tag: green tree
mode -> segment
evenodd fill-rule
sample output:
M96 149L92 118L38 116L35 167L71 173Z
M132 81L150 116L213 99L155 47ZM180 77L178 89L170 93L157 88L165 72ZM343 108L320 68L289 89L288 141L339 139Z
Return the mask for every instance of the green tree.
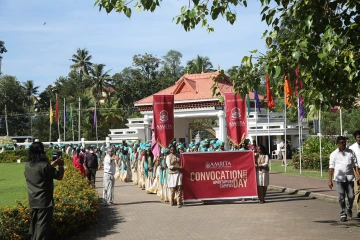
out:
M290 72L292 80L296 67L300 68L300 77L306 86L300 91L307 106L312 104L319 106L321 101L324 105L335 106L342 106L346 108L351 108L360 91L360 77L359 70L360 54L359 50L360 42L358 35L360 28L360 20L359 1L347 0L327 0L309 1L303 0L299 1L293 0L260 0L262 7L261 13L262 21L266 22L271 29L264 32L263 37L268 49L264 54L254 50L250 56L245 56L241 62L246 66L246 70L241 72L235 82L235 90L244 96L252 89L256 89L259 83L259 72L261 67L265 65L271 79L276 80L276 96L283 83L283 77ZM209 18L215 20L222 15L231 25L236 21L237 4L247 6L247 2L242 0L206 1L190 0L181 9L181 13L174 18L177 24L181 24L187 32L199 25L206 27L208 32L215 30L207 24ZM128 1L116 0L96 0L95 4L101 9L105 9L108 13L114 10L124 13L127 17L131 17L131 8ZM161 5L161 1L153 0L136 1L134 8L153 12ZM282 27L291 30L281 33Z
M134 66L139 69L144 76L147 80L156 79L159 73L159 68L161 61L160 59L150 54L144 53L146 54L142 55L138 54L133 57L133 66Z
M182 54L179 52L174 50L170 50L166 55L162 57L162 65L164 76L171 78L169 79L173 79L177 80L183 75L184 71L184 67L182 66L181 65Z
M0 54L6 53L7 51L7 49L5 47L5 42L0 40Z
M204 57L197 55L197 57L191 60L187 61L187 67L190 73L196 73L209 72L213 71L213 65L210 60L209 57Z
M26 102L28 107L28 111L30 114L30 108L34 103L38 101L38 99L36 95L38 94L38 90L39 86L34 86L34 84L33 80L28 80L25 82L23 82L22 87L26 97Z
M103 91L107 94L108 94L111 83L110 83L112 79L109 73L111 70L104 71L104 67L107 65L103 64L93 64L93 65L89 70L90 74L90 78L92 79L93 86L91 89L92 94L98 104L102 96Z
M82 49L78 48L77 51L77 53L72 55L72 58L70 59L74 64L71 65L70 68L80 72L81 76L90 74L89 73L89 69L92 65L92 63L90 62L92 58L92 55L89 55L89 53L87 49L86 48Z

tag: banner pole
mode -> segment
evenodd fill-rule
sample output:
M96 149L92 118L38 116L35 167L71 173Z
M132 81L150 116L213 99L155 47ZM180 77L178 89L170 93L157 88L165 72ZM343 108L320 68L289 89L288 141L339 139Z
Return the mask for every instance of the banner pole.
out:
M286 122L287 116L286 109L287 111L286 102L286 93L285 91L284 98L284 112L285 110L284 114L285 118L284 119L284 133L285 137L284 135L285 147L284 145L285 151L285 155L283 159L285 168L284 169L286 173L287 165L287 140L286 136L287 132L286 134L287 123Z
M51 142L51 127L52 115L51 117L52 112L51 101L50 99L50 107L51 113L50 114L51 120L49 122L49 142Z
M65 97L64 100L64 112L63 116L64 120L64 143L66 140L66 134L65 136L66 132L66 106Z
M268 148L269 156L273 156L271 154L271 147L270 132L270 118L269 111L270 113L269 108L269 106L267 110L268 116L267 115L268 121ZM269 167L271 171L271 161L269 161Z
M81 139L81 113L80 106L81 108L80 104L81 106L81 100L79 96L78 103L78 140L80 143Z
M299 142L298 140L299 144L299 148L298 146L299 151L299 155L300 171L300 176L302 173L302 162L301 145L301 127L302 123L301 125L300 114L300 100L298 97L298 124L299 138L298 136Z
M342 116L342 111L341 107L339 107L340 111L340 135L343 136L343 131Z
M59 116L59 114L57 117L58 128L58 132L59 140L61 141L60 125ZM56 96L57 101L58 103L57 93Z
M320 102L319 113L319 138L320 154L320 169L321 177L323 176L322 161L322 141L321 126L321 104Z

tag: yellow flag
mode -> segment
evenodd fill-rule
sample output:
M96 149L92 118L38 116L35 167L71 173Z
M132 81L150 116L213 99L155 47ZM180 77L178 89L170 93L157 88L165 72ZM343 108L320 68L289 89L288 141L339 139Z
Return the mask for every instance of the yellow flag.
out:
M50 119L50 124L54 123L53 122L53 114L51 102L50 100L50 115L49 113Z

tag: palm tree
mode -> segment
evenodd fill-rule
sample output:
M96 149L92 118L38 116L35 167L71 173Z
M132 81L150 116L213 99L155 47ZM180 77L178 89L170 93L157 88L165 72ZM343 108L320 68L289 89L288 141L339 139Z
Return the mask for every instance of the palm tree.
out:
M33 80L27 80L25 83L24 81L22 87L25 93L25 95L27 99L28 109L30 113L30 108L31 104L33 104L37 101L38 101L37 97L36 96L34 96L38 94L38 90L39 86L36 86L35 88Z
M91 89L92 94L94 97L97 103L99 103L99 101L102 96L102 92L106 92L108 94L109 87L111 87L110 81L112 80L111 76L109 74L110 70L104 72L104 67L107 65L101 64L94 64L93 66L89 68L90 78L91 78L93 87Z
M209 72L213 71L213 66L210 60L209 61L209 57L204 57L197 55L197 57L187 62L187 67L190 73L196 73Z
M70 59L70 60L75 63L70 66L71 69L75 69L76 71L80 70L80 74L81 76L86 75L88 75L89 71L89 69L92 65L92 63L90 61L92 57L92 55L89 55L89 53L87 49L86 48L82 49L78 48L77 51L77 53L72 55L72 59Z
M109 129L116 127L120 127L120 125L124 120L124 116L125 114L123 110L119 108L119 103L115 97L110 95L109 97L102 106L103 106L105 111L104 110L101 114L103 122L107 127Z

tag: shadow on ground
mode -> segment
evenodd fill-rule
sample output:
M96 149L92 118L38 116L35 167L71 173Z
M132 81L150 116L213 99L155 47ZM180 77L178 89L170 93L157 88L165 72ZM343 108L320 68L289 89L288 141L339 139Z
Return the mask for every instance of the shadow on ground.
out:
M84 239L90 240L107 237L106 236L118 233L117 228L116 230L116 225L120 223L125 222L124 218L120 216L119 215L115 207L113 206L106 206L100 205L100 210L99 210L97 223L94 223L96 224L90 226L82 232L77 236L69 238L69 239L73 240L77 240ZM99 203L103 201L99 198Z
M315 221L313 222L327 224L330 226L335 226L345 228L350 228L355 227L360 228L360 219L358 218L356 218L350 219L345 222L340 222L340 218L339 216L339 221L331 220L327 220Z

